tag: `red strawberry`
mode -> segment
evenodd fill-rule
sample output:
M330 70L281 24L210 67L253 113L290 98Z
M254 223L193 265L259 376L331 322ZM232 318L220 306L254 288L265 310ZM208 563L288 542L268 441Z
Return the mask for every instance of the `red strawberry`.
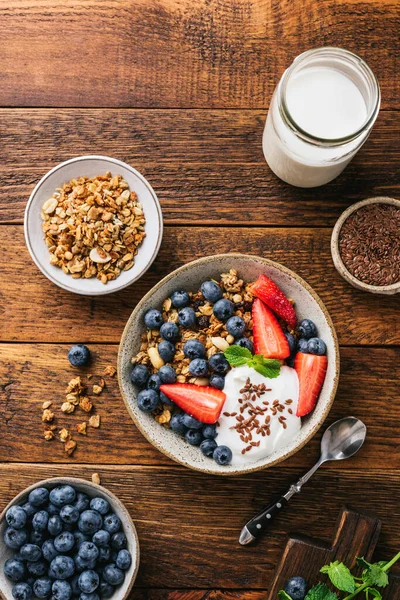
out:
M326 356L315 355L298 352L295 358L294 367L297 373L299 380L299 398L297 412L297 416L301 417L307 415L315 408L320 391L324 382L328 362Z
M290 350L288 342L284 334L282 329L273 313L260 299L256 298L253 303L252 312L253 327L254 349L256 354L262 354L265 358L286 359L290 354Z
M160 390L186 412L201 422L209 424L215 423L219 417L226 398L226 396L224 392L215 388L206 386L198 386L191 384L176 383L174 384L164 384L160 386Z
M280 288L270 279L264 275L261 274L251 287L252 292L259 298L281 318L293 329L295 328L297 320L295 310Z

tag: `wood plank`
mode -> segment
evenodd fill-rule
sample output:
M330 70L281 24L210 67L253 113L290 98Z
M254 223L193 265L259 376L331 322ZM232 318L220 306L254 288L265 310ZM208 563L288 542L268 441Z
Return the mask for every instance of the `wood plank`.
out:
M0 104L4 106L60 106L231 107L265 107L280 76L298 53L311 48L330 45L341 46L360 54L376 73L382 88L383 107L399 108L399 91L396 70L397 40L396 1L371 2L324 0L317 2L306 0L274 2L247 0L200 0L194 3L189 0L160 0L150 3L145 0L71 0L67 3L49 1L15 0L11 5L4 3L0 6L0 34L2 41L2 70L0 92ZM61 43L61 33L67 32L67 44Z
M266 113L262 110L102 110L2 109L0 113L0 134L3 141L2 164L2 185L0 191L0 222L22 222L26 202L34 186L47 171L57 164L74 156L86 154L104 154L121 159L131 164L147 177L158 193L166 223L196 224L236 224L240 213L240 223L263 225L300 226L332 226L342 211L349 205L362 198L381 195L399 196L400 186L397 175L400 165L400 153L397 141L400 136L400 121L396 112L382 112L368 141L341 177L320 189L309 190L292 187L280 181L269 169L264 159L261 142Z
M266 591L262 590L212 590L208 589L198 590L190 590L150 589L136 588L130 593L129 600L265 600Z
M46 442L42 437L41 407L44 400L53 400L56 417L56 423L59 428L65 425L74 429L78 423L88 418L80 409L74 415L64 415L60 410L66 383L79 372L101 375L106 365L116 364L117 346L89 345L94 358L92 365L82 370L72 369L67 360L68 345L40 344L0 344L0 460L15 462L90 463L154 465L160 464L173 467L172 461L159 452L146 441L131 421L120 395L117 380L106 378L107 387L99 397L94 399L97 412L101 415L102 425L100 430L89 429L87 437L75 434L78 448L71 459L66 456L62 444L57 441ZM400 363L400 348L377 349L373 348L342 348L342 369L338 393L327 424L350 413L364 420L368 428L367 441L361 452L351 460L342 462L339 469L386 469L389 455L391 468L400 468L400 459L397 448L400 441L398 429L398 417L392 406L400 385L399 374L393 366ZM284 464L297 467L301 476L301 469L307 470L317 458L319 451L319 442L324 426L320 433L299 453Z
M137 582L138 587L151 587L182 588L268 589L272 581L272 575L283 549L287 533L294 530L329 542L332 536L338 511L341 505L349 501L359 510L368 509L383 520L383 532L378 545L377 559L390 559L398 550L397 544L400 533L400 513L396 499L400 493L400 471L386 469L380 473L378 484L375 474L362 469L346 472L339 466L324 467L305 487L303 491L279 517L268 535L257 544L243 547L238 544L238 536L244 522L273 495L283 489L297 474L297 470L279 467L264 473L232 478L209 477L178 467L99 467L102 483L117 495L125 504L136 524L140 542L142 559ZM40 479L54 476L71 475L71 466L49 465L19 465L17 478L15 465L0 465L0 503L3 507L18 491ZM72 469L74 476L91 477L94 468L77 465Z
M340 277L333 266L330 254L330 231L325 229L298 229L236 228L166 227L160 252L153 266L138 283L118 293L96 298L78 296L61 290L46 279L32 262L24 243L22 226L0 226L0 246L2 254L3 280L0 308L4 325L0 331L0 341L71 342L74 338L92 342L119 342L124 325L139 299L158 281L177 267L198 257L225 252L240 252L261 255L282 263L296 272L312 285L328 308L342 344L400 344L400 325L398 317L398 301L394 296L386 297L355 290Z

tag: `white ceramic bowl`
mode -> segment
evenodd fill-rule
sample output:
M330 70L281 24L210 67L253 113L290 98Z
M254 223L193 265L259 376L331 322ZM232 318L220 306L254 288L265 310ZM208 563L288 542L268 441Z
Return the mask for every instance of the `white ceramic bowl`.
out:
M6 513L11 506L24 504L28 499L29 493L34 489L38 487L45 487L50 490L57 486L69 484L79 491L85 493L91 498L98 496L106 497L112 509L121 519L128 542L127 548L130 552L132 556L132 563L130 569L126 572L125 581L120 587L116 588L111 600L126 600L134 584L138 571L140 559L139 541L135 527L128 511L117 497L104 487L82 479L62 477L63 478L53 478L41 481L29 487L17 495L6 507L0 515L0 597L4 600L13 600L12 591L13 584L4 576L4 563L16 552L6 547L3 541L4 532L7 526L5 518Z
M307 283L292 271L279 264L261 257L238 254L225 254L201 258L185 265L168 275L149 291L138 304L128 321L122 336L118 358L118 374L121 393L130 414L137 427L150 442L162 452L174 460L192 469L214 474L233 475L255 471L277 464L292 455L305 445L319 429L328 414L334 399L339 377L340 364L338 342L332 321L322 301ZM325 381L315 410L303 420L301 431L290 444L262 460L238 466L220 466L209 458L203 456L199 449L190 445L183 439L169 429L158 424L151 415L144 413L137 408L136 391L130 381L132 366L130 360L138 351L141 342L140 335L145 331L144 314L151 308L161 308L163 300L169 296L175 289L185 289L196 292L202 282L211 278L218 279L221 273L227 272L232 268L236 269L245 282L255 281L260 273L264 273L278 284L287 296L294 299L298 319L310 318L315 322L320 336L327 344L328 368Z
M148 269L156 257L162 240L163 227L162 214L158 199L153 189L144 177L137 171L127 164L115 159L102 156L82 156L67 161L58 165L48 172L39 182L34 189L26 206L24 224L25 240L32 258L38 267L48 279L63 289L77 294L94 296L103 295L118 291L130 285L141 277ZM43 203L52 196L56 189L72 179L82 176L92 177L106 173L110 171L112 175L121 174L128 183L131 189L137 193L139 201L143 207L146 222L145 226L146 236L138 250L133 267L127 271L123 271L117 279L110 281L105 285L95 278L87 279L73 279L71 275L66 274L58 267L50 264L50 256L49 251L44 241L40 213Z

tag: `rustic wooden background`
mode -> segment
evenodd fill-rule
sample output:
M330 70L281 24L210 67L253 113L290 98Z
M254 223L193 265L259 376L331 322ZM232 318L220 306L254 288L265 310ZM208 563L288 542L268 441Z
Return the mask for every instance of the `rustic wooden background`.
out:
M41 478L64 474L88 477L96 470L104 483L125 502L137 524L143 559L132 600L264 599L290 530L330 540L339 508L344 502L375 512L383 521L383 530L377 554L386 559L399 550L400 525L399 384L400 338L398 299L373 296L350 288L333 269L329 248L331 229L341 211L357 200L376 195L398 196L399 147L398 8L397 0L11 0L0 0L0 133L2 178L0 190L0 308L1 314L0 509L22 488ZM258 545L242 549L236 541L243 523L277 491L281 491L316 460L320 435L284 465L248 476L229 479L199 475L175 464L152 448L130 422L114 379L97 402L104 426L84 440L71 460L64 456L62 445L41 440L40 406L44 400L62 400L65 383L73 373L65 354L73 342L87 342L95 357L95 372L115 361L119 339L127 318L142 295L172 269L196 257L226 251L244 251L272 258L295 270L315 288L331 312L341 343L342 371L337 399L327 423L351 413L365 420L369 433L365 448L351 461L324 467ZM96 153L116 157L133 165L149 179L161 201L166 226L161 251L152 268L137 285L109 297L86 299L66 293L46 280L30 260L23 238L23 209L36 181L55 164L75 156ZM322 45L339 45L362 55L378 76L382 91L382 109L369 141L340 178L321 189L300 190L280 182L268 169L261 150L262 131L272 91L283 71L299 52Z

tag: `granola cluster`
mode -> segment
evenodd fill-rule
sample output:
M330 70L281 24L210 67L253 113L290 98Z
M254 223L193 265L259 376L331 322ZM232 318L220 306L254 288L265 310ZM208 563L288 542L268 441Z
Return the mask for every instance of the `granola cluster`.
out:
M145 236L145 217L135 191L130 191L128 183L119 175L113 176L108 172L93 178L81 177L64 184L42 206L41 215L45 242L50 251L50 263L61 268L67 274L71 274L74 279L96 277L104 284L117 278L121 272L129 270L134 264L134 258Z

